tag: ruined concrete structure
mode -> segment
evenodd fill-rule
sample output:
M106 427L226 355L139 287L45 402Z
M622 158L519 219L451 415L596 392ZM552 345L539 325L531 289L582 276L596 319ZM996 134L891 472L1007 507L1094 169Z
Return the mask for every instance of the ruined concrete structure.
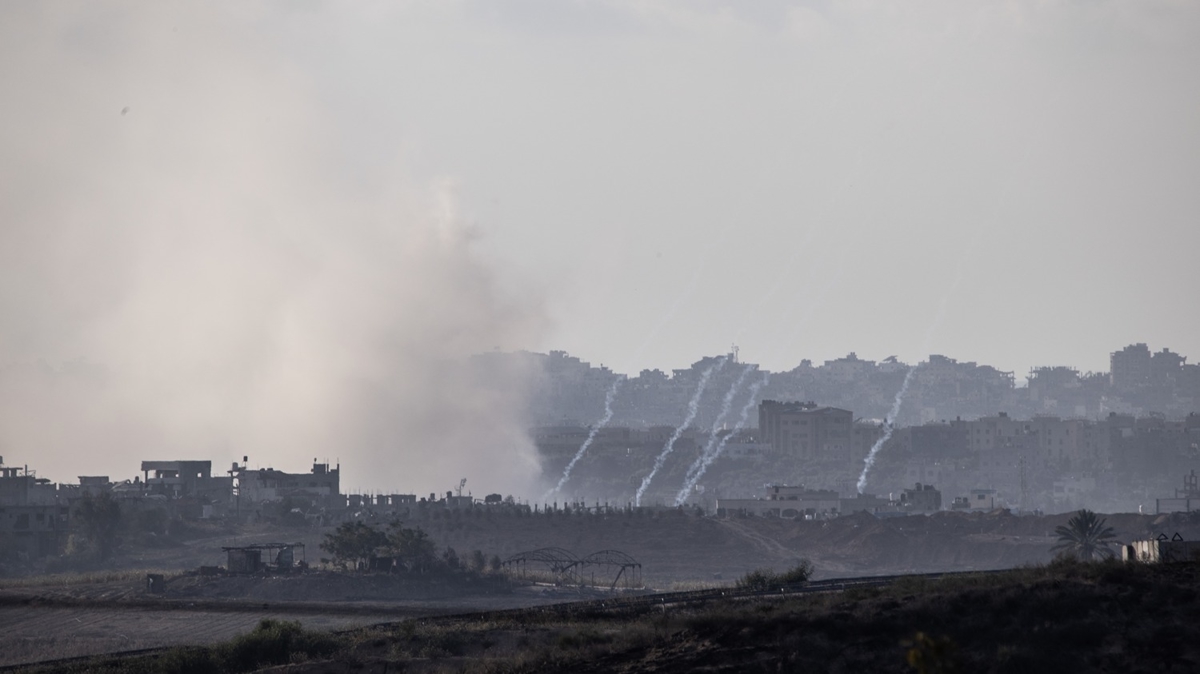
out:
M227 501L232 487L232 478L219 476L214 477L211 473L211 460L177 460L165 461L142 461L144 493L161 495L171 499L178 499L187 497Z
M39 478L27 467L6 467L0 457L0 546L7 554L36 557L54 554L61 545L68 530L69 511L67 502L59 502L57 486L44 478Z
M289 473L272 468L252 469L234 462L230 471L236 496L245 504L251 504L277 500L287 497L304 497L326 505L331 505L340 500L342 505L346 504L340 490L340 465L332 468L326 463L320 463L315 460L309 473Z

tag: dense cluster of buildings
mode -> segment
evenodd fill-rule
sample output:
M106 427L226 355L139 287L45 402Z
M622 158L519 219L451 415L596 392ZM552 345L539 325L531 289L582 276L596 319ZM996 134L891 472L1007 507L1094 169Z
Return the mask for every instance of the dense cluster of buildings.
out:
M1066 366L1033 367L1020 386L1014 373L986 365L935 354L912 366L891 357L876 362L853 354L816 364L806 359L789 371L773 372L760 393L763 399L813 401L832 407L853 410L862 418L881 419L888 414L899 387L910 369L916 367L906 399L895 422L901 425L915 425L946 419L983 417L1003 409L1017 419L1043 415L1100 420L1112 412L1140 417L1158 413L1176 419L1200 409L1200 366L1165 348L1154 351L1141 342L1110 353L1110 372L1083 373ZM613 407L612 425L640 428L679 424L704 372L721 360L725 361L713 372L699 401L695 425L706 428L719 418L725 394L748 368L765 372L755 365L739 361L736 352L722 357L704 357L690 366L666 372L648 369L621 382ZM475 358L481 372L510 372L513 362L532 374L529 413L534 426L589 425L604 414L605 395L619 375L603 365L595 366L561 351L547 353L487 353Z
M957 419L894 428L889 439L882 443L867 481L868 491L889 494L896 503L913 484L933 485L976 508L985 493L988 504L1030 511L1060 512L1083 507L1113 511L1157 510L1157 500L1170 494L1182 475L1200 467L1200 413L1172 421L1158 415L1139 417L1113 412L1099 421L1039 414L1023 420L1004 412L973 419ZM884 437L888 422L856 417L852 411L813 403L766 400L758 403L758 427L717 430L715 436L724 442L725 451L709 468L687 501L712 509L721 498L759 494L764 484L808 485L813 491L853 497L869 451ZM645 428L609 427L600 430L572 473L569 490L588 499L629 499L676 430L669 426ZM692 427L682 432L648 490L648 502L672 502L696 458L715 445L712 429ZM590 431L584 426L556 426L533 429L547 475L555 475L574 456Z
M589 498L627 498L650 470L655 457L683 419L705 373L709 373L691 428L685 429L650 488L651 499L671 500L701 448L712 446L713 433L725 438L725 451L700 482L694 498L710 508L719 495L757 494L766 483L783 481L846 494L854 491L867 453L891 425L895 429L869 479L869 489L895 494L914 483L935 484L955 498L967 498L976 490L993 490L995 501L1025 509L1064 510L1084 504L1115 510L1148 509L1200 461L1196 412L1200 410L1200 367L1168 349L1152 350L1145 344L1133 344L1110 354L1111 372L1085 373L1059 366L1033 368L1022 387L1011 372L935 354L915 366L891 358L876 362L852 354L817 365L807 360L790 371L773 373L756 397L757 417L739 425L727 402L732 397L735 412L749 401L749 383L767 374L754 365L738 361L737 352L701 359L689 367L667 373L649 369L618 384L610 425L602 429L570 480L576 493ZM490 359L521 358L532 361L541 378L532 395L533 435L550 477L565 466L604 411L605 395L619 375L558 351L547 354L489 354ZM913 375L896 419L886 419L909 370Z
M134 521L141 512L163 511L165 522L175 518L194 519L244 515L248 517L262 516L264 504L278 505L286 499L289 513L292 507L307 515L347 506L349 497L340 493L339 468L315 462L309 473L288 473L271 468L253 469L235 463L225 475L213 475L211 461L142 461L140 475L124 481L113 481L107 476L80 476L78 484L55 483L26 467L5 466L0 458L0 535L6 554L36 557L54 554L63 548L64 538L74 529L74 513L85 499L105 496L116 501L122 515Z
M86 499L109 498L118 506L121 520L135 527L181 520L231 519L241 521L269 520L284 525L332 524L352 517L429 515L434 511L462 509L477 505L504 506L514 502L494 493L480 499L462 493L463 482L456 491L419 497L413 494L346 494L341 491L340 467L314 461L309 471L293 473L271 468L250 468L244 458L222 474L213 474L211 460L143 460L139 476L115 482L106 476L80 476L77 484L52 482L27 467L4 466L0 457L0 562L10 557L35 558L62 553L68 536L79 531L78 510Z
M722 454L705 469L686 501L713 512L827 516L854 510L901 514L940 509L976 510L1006 507L1024 510L1064 511L1084 506L1103 511L1192 510L1200 506L1194 475L1200 463L1200 368L1172 351L1135 344L1110 354L1111 372L1082 374L1067 367L1034 368L1026 386L1015 386L1013 373L936 355L913 367L890 358L875 363L852 354L816 366L806 360L790 372L774 373L751 401L748 382L767 380L756 365L739 362L736 353L704 359L669 374L650 369L620 382L611 424L594 432L589 425L602 416L605 395L620 375L565 354L482 354L473 360L479 373L511 371L513 363L533 375L530 416L537 422L530 433L543 459L544 478L553 485L587 438L594 435L589 451L579 460L561 497L626 504L653 471L644 503L672 505L705 453L719 446ZM349 510L397 511L426 504L455 508L475 503L470 496L401 494L342 494L338 467L317 461L303 474L248 466L244 460L215 475L210 461L143 461L140 475L118 482L103 476L80 476L78 484L55 484L25 467L0 466L0 534L8 550L36 556L60 548L76 507L85 498L108 494L124 511L168 510L171 517L196 518L273 516L302 522ZM886 436L862 496L856 489L868 452ZM701 381L707 382L691 427L677 429ZM897 419L885 418L911 368L916 367ZM740 420L737 413L750 403L758 413ZM658 461L673 436L672 452Z

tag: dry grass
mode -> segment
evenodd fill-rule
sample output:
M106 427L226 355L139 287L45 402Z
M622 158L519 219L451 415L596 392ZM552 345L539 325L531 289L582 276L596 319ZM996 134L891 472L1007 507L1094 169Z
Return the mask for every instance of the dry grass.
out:
M972 574L936 580L908 578L884 587L789 597L714 601L698 606L635 606L570 615L535 609L471 619L429 619L355 631L340 636L323 651L287 655L290 672L378 671L385 667L410 672L468 672L475 673L651 671L668 674L698 671L907 671L905 649L922 644L942 665L957 664L958 670L984 673L1198 671L1200 663L1200 565L1151 566L1147 565L1058 563L993 574ZM186 671L188 663L213 663L226 645L163 657L89 665L91 671ZM274 663L284 657L272 650Z
M177 570L169 571L158 569L126 569L118 570L83 572L67 572L63 573L0 579L0 590L23 588L77 586L118 582L137 581L144 581L147 574L153 573L162 574L168 578L174 575L180 575Z

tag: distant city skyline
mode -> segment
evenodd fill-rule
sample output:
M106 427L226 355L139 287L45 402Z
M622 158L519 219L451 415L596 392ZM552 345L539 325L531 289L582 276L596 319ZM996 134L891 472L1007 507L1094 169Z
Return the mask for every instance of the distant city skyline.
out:
M815 366L853 356L859 359L878 363L894 357L901 363L912 366L927 362L931 356L942 356L962 362L974 362L981 366L990 366L1004 372L1011 372L1018 387L1026 385L1030 374L1034 369L1064 367L1074 369L1081 375L1111 373L1110 357L1115 352L1137 345L1144 345L1152 354L1166 350L1183 358L1190 366L1197 362L1192 356L1168 345L1157 345L1139 341L1113 348L1104 354L1104 366L1095 369L1083 368L1071 363L1040 362L1023 370L1010 370L987 361L962 354L932 352L918 358L907 359L895 353L874 357L851 349L832 356L819 358L810 356L797 357L792 364L774 368L754 358L754 354L748 354L738 345L732 343L729 347L737 347L738 362L758 364L766 372L786 372L794 369L807 360ZM711 352L685 355L678 354L679 363L670 366L650 365L634 370L623 370L599 359L591 358L586 354L572 352L566 349L551 348L543 350L528 350L535 353L562 352L587 362L593 366L607 368L620 375L637 376L643 369L659 370L669 374L672 370L685 369L701 359L731 352L730 348L716 350Z

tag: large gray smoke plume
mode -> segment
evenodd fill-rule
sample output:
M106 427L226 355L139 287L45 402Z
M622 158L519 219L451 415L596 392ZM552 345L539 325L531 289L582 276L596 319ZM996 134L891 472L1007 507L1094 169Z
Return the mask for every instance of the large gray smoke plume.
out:
M218 16L208 5L8 3L0 11L0 77L6 100L0 111L0 401L0 453L61 480L82 474L134 475L138 459L211 458L217 463L250 455L252 464L304 471L312 458L342 460L345 488L418 490L447 488L464 476L489 489L527 493L539 469L521 418L526 372L512 372L504 390L478 386L461 359L474 352L530 344L543 327L540 307L501 288L494 272L473 253L470 233L455 213L449 183L425 187L363 174L339 153L338 130L309 92L304 75L275 53L256 16ZM392 183L387 193L361 187L363 182ZM241 5L221 5L226 13L253 12Z

